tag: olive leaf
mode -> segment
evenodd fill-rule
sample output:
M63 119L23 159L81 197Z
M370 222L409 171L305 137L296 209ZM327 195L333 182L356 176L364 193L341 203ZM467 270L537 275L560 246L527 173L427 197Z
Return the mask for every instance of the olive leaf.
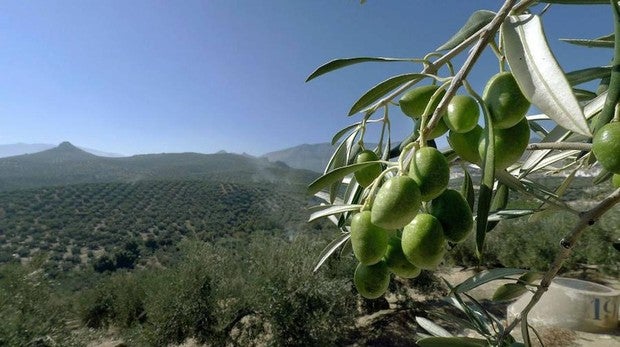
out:
M363 206L358 204L352 204L350 205L321 205L314 208L316 211L311 214L307 222L309 222L328 216L338 214L345 212L358 210Z
M357 57L353 58L344 58L336 59L324 64L319 67L307 77L306 82L307 82L317 77L335 70L346 67L352 65L367 62L417 62L417 59L405 58L398 58L376 57Z
M495 15L495 12L490 11L486 10L477 10L471 15L463 26L445 43L436 49L437 51L448 50L453 48L457 46L464 41L469 37L491 22Z
M322 251L318 261L314 268L313 267L313 272L316 272L331 255L339 248L350 239L350 233L344 233L334 240Z
M578 70L566 73L566 78L570 85L576 85L594 80L599 79L610 76L611 72L611 66L604 66L602 67L594 67L583 69Z
M492 297L491 301L505 301L512 300L519 297L528 291L525 285L516 283L507 283L498 287L495 291Z
M572 44L580 46L593 47L614 48L615 44L615 34L611 32L611 34L600 37L593 39L559 39L562 41Z
M434 336L447 337L452 337L453 335L443 328L430 320L426 318L416 316L415 319L416 323L421 327L430 333Z
M485 121L485 129L483 135L486 139L486 144L482 154L482 176L479 189L477 210L476 215L476 254L479 260L482 259L482 255L487 231L488 221L492 196L492 189L495 179L495 166L494 162L495 158L494 131L491 117L485 105L483 108Z
M510 16L502 25L502 33L505 47L506 59L521 90L528 100L557 123L566 129L590 137L592 136L583 112L564 74L553 55L548 45L539 16L530 14L515 16Z
M454 287L452 291L456 293L461 293L466 292L488 282L499 279L502 279L506 277L525 273L529 271L523 269L509 268L497 268L495 269L485 270L471 277Z
M333 170L323 175L311 183L308 187L308 194L314 194L331 184L339 181L346 176L358 170L363 168L377 163L381 163L381 161L368 161L370 162L359 163L341 167Z
M538 151L534 151L527 157L522 166L525 175L530 172L536 167L540 167L539 163L553 150L540 150ZM605 92L592 99L589 103L584 106L584 115L588 120L602 110L608 92ZM557 126L544 137L540 142L561 142L570 136L570 132L559 126Z
M465 166L461 166L464 173L463 181L461 189L461 193L465 198L471 210L475 209L474 208L475 198L475 193L471 176L467 170Z
M334 145L339 141L341 137L345 135L346 133L352 129L355 129L354 132L359 130L359 126L363 123L361 122L357 122L348 126L347 126L339 131L332 137L331 144Z
M391 91L406 83L411 81L420 80L425 77L434 77L431 75L416 73L411 73L409 74L405 74L392 77L378 84L369 90L356 101L349 111L348 116L350 116L364 109L372 104L380 98L384 96Z

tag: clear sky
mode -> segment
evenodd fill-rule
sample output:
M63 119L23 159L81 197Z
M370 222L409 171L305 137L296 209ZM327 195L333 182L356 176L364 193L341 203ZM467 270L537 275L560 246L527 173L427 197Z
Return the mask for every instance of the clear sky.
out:
M366 56L420 57L448 39L477 7L496 11L503 2L494 0L395 1L369 0L364 6L353 0L247 0L157 1L153 0L45 1L3 0L0 4L0 144L21 142L57 144L63 141L108 152L127 154L194 151L208 153L224 150L258 155L304 143L328 142L334 133L356 119L346 117L347 110L365 90L394 74L419 71L419 65L401 63L356 65L304 84L306 76L325 61L341 57ZM576 7L557 4L543 16L547 34L565 70L608 64L611 54L602 58L599 50L579 48L558 42L557 38L594 37L612 33L612 17L608 6ZM481 91L487 78L498 71L490 52L473 72L472 84ZM409 133L412 122L392 111L394 135L401 137Z

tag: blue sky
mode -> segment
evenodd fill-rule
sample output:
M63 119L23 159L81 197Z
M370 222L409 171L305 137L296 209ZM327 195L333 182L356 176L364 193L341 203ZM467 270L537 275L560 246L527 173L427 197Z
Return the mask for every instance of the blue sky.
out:
M224 150L258 155L304 143L328 142L335 132L357 119L346 117L348 109L364 91L392 75L420 70L416 64L368 64L353 66L304 84L305 77L318 66L334 58L360 56L421 57L449 38L476 8L498 10L502 1L421 1L389 1L369 0L364 6L353 0L243 0L163 1L121 0L99 1L38 1L5 0L0 3L0 144L21 142L57 144L63 141L108 152L127 154L194 151L208 153ZM567 71L609 62L611 51L579 48L558 42L557 38L594 37L612 32L612 18L608 6L581 7L556 5L543 16L547 34L561 64ZM497 72L497 63L488 52L472 73L471 82L480 92L487 78ZM391 120L396 140L409 133L412 123L394 109Z

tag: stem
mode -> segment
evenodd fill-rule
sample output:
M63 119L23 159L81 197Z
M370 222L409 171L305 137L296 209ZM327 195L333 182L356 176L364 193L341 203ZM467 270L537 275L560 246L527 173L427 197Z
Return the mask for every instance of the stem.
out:
M532 143L527 146L527 150L543 150L547 149L558 150L573 150L586 151L590 151L592 147L592 143L570 142L543 142L541 143Z
M612 64L611 75L609 85L608 93L602 110L594 122L592 133L594 134L604 125L610 122L614 116L616 106L620 99L620 8L615 0L611 0L611 5L613 9L614 19L614 31L615 35L614 52L614 59Z
M448 63L452 58L459 54L477 39L479 35L485 31L486 27L481 29L473 35L472 35L454 48L446 53L435 61L430 63L422 70L421 74L435 74L441 66ZM379 100L369 112L374 112L380 107L389 103L396 97L419 81L417 78L404 84L383 98Z
M603 200L595 207L582 213L578 222L573 228L568 235L563 238L560 242L560 250L550 268L544 275L540 285L527 305L510 324L506 326L504 332L500 337L501 342L519 323L523 317L526 317L531 310L538 302L542 296L547 290L553 278L556 276L566 259L570 256L572 249L587 227L593 225L607 211L620 202L620 187Z
M443 113L452 97L456 94L457 89L461 86L462 82L467 76L480 56L503 22L516 2L516 0L506 0L491 22L481 30L476 44L473 48L467 59L459 71L455 76L453 81L432 116L427 127L420 131L427 133L436 126L440 120ZM478 37L477 33L471 37Z

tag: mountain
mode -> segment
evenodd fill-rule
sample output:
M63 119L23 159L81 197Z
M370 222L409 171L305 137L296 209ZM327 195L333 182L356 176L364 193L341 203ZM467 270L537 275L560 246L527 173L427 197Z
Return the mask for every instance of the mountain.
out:
M0 158L1 158L19 155L36 153L56 147L55 145L51 144L36 144L16 143L14 144L4 144L0 145ZM98 156L109 157L123 157L123 155L115 153L110 153L84 147L77 147L89 153L94 154Z
M113 158L96 156L78 148L68 142L63 142L57 147L36 153L0 158L0 190L7 190L82 183L115 182L135 182L143 180L174 179L206 179L224 182L267 182L285 184L307 184L319 175L307 170L294 169L281 162L272 163L267 160L242 155L227 153L208 154L190 153L169 153L138 155L127 157Z
M329 143L320 143L318 144L305 144L281 150L268 153L261 156L272 162L282 161L292 168L303 169L309 170L322 173L324 170L335 148Z

